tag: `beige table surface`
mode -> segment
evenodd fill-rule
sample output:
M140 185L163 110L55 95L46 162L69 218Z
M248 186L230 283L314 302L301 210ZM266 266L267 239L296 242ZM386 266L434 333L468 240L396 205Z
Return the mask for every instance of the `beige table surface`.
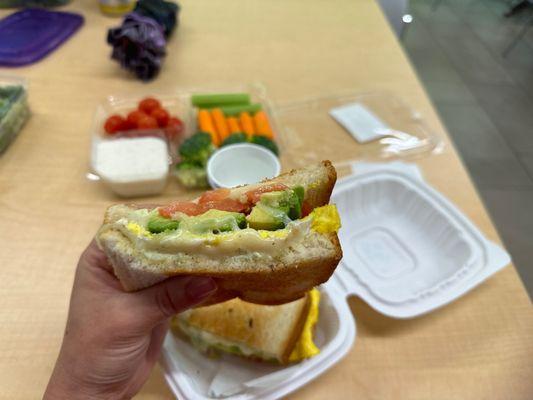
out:
M100 15L96 0L76 1L66 9L79 10L87 19L82 29L54 54L34 66L2 71L27 77L33 117L0 161L0 399L32 399L41 396L51 372L63 332L74 269L79 255L98 227L105 207L118 200L97 183L86 180L91 120L97 103L109 94L166 91L174 88L215 83L263 81L273 101L284 101L352 89L359 91L386 89L403 96L412 106L421 111L433 129L446 138L446 133L400 46L373 0L329 1L184 1L180 27L170 43L162 74L149 85L134 81L108 59L111 50L105 43L106 29L120 22ZM429 315L411 320L395 320L381 316L355 297L349 300L358 328L357 342L347 357L315 381L293 394L291 398L430 399L533 399L533 308L512 265L456 302ZM491 240L500 240L454 149L448 142L445 153L417 161L428 181L454 202ZM158 367L138 397L145 399L172 398ZM176 184L170 183L163 200L179 194Z

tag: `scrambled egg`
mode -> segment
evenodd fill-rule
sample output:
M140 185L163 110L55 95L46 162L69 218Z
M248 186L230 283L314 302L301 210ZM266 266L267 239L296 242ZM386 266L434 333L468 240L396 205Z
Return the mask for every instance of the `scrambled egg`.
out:
M146 229L137 223L135 222L129 221L126 226L127 229L136 235L140 237L144 236L147 237L152 237L152 233L151 233Z
M340 227L341 227L341 223L339 215L335 205L327 205L315 208L311 213L312 219L312 223L311 228L319 233L330 233L337 232Z
M310 300L310 305L309 312L302 331L301 335L289 357L289 361L294 362L300 361L306 358L312 357L318 354L320 351L313 341L313 326L317 323L319 315L319 309L320 293L315 287L309 292Z

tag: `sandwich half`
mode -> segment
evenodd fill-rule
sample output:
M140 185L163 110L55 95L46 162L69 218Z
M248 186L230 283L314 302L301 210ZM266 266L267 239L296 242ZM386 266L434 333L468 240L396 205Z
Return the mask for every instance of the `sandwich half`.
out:
M341 259L342 254L337 235L341 223L336 208L328 203L336 178L336 171L328 160L318 164L290 172L260 183L233 188L209 191L193 201L173 203L163 207L148 209L125 205L114 205L106 211L104 222L97 235L97 241L108 257L125 290L134 291L154 284L171 276L182 275L209 276L216 279L219 290L211 302L218 302L234 297L260 304L282 304L299 298L312 288L328 280Z
M186 338L199 350L209 355L216 355L221 352L229 353L251 359L285 364L291 362L297 362L316 355L320 352L313 340L313 331L319 315L319 307L320 293L317 289L311 289L304 297L292 302L281 305L271 306L259 305L235 299L218 304L187 311L176 316L172 322L173 331Z

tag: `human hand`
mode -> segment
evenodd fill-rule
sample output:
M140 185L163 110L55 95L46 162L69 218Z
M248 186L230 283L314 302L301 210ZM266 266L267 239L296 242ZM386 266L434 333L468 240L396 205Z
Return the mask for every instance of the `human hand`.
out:
M164 337L167 331L170 317L205 300L216 291L216 283L209 277L180 277L172 278L146 289L132 293L124 292L105 256L93 240L80 258L77 269L71 296L69 313L61 350L43 399L120 399L133 397L141 388L158 358Z

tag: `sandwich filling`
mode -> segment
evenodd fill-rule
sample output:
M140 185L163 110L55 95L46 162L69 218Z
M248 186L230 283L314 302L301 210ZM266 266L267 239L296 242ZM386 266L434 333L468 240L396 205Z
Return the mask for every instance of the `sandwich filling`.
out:
M263 254L277 254L312 231L323 233L336 232L340 226L340 221L335 205L327 205L310 210L304 199L304 189L300 186L290 188L280 183L257 187L247 192L241 192L237 198L233 197L228 189L220 189L204 193L196 202L180 202L153 210L141 209L132 211L126 216L113 223L113 227L118 229L138 248L142 249L147 257L155 259L163 253L173 254L191 252L219 257L257 252Z
M320 292L315 287L309 292L310 304L308 314L306 318L302 332L289 357L289 362L297 362L317 355L320 351L319 349L313 341L314 327L318 321L319 313Z

